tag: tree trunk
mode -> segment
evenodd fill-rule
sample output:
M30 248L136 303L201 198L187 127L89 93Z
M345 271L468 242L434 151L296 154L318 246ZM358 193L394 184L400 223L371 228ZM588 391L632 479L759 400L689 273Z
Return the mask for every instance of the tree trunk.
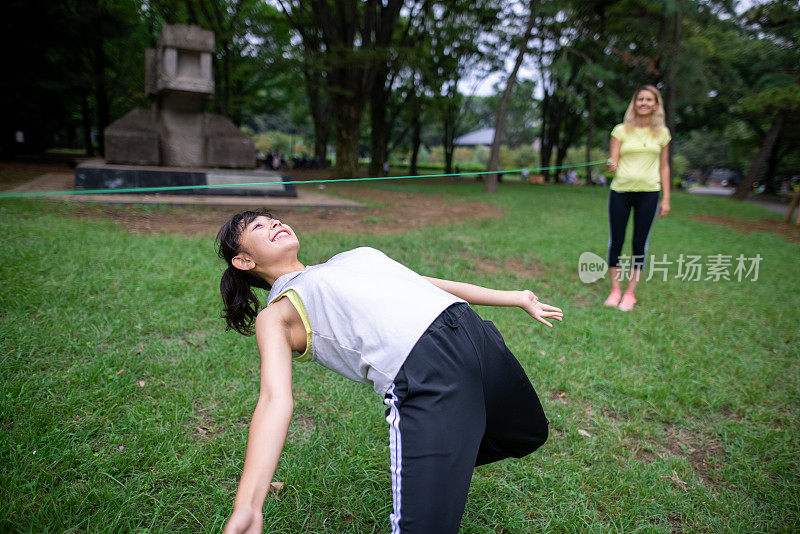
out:
M670 51L670 57L668 62L667 83L667 97L665 114L666 125L673 136L675 131L676 102L677 86L677 71L679 51L682 33L681 1L677 0L675 8L673 35ZM674 152L674 143L669 143L669 161L670 171L673 167L672 160Z
M504 133L506 118L506 110L515 85L518 71L524 59L532 33L533 27L535 22L534 1L531 0L529 7L529 17L527 25L517 51L517 55L513 69L508 78L504 92L498 107L495 119L495 129L493 141L491 146L490 155L487 167L487 171L497 171L499 164L499 160L500 148ZM487 174L484 187L486 193L492 193L496 192L498 178L498 174Z
M778 135L768 158L766 168L765 176L766 176L764 193L773 195L776 194L775 186L773 178L775 175L780 159L780 152L779 148L781 135Z
M551 156L548 131L550 122L549 118L550 96L545 88L542 101L542 120L540 138L540 167L549 167L550 155ZM545 183L549 180L549 170L543 169L542 172Z
M328 168L327 149L330 132L330 121L329 117L324 125L315 124L315 131L314 152L315 158L320 168Z
M595 103L595 96L593 88L588 91L587 100L588 98L588 114L587 137L586 145L585 162L587 165L591 160L591 151L593 144L594 125ZM588 166L586 168L586 180L585 185L589 186L594 185L592 179L592 168Z
M419 151L421 143L421 131L420 108L415 98L414 104L412 107L412 152L409 170L409 175L417 175L417 163Z
M85 92L82 97L81 108L83 135L86 155L90 157L94 155L94 149L91 137L91 120L90 111L88 103L88 96Z
M740 200L744 200L751 190L754 182L760 179L764 172L767 160L775 145L782 127L782 115L777 115L769 131L763 140L762 145L752 163L746 175L740 183L734 197Z
M541 153L541 165L544 167L550 167L550 160L554 150L558 145L558 140L563 121L562 106L565 104L558 98L554 98L555 90L554 94L549 96L548 101L548 112L547 127L544 131L540 153ZM545 182L549 181L551 173L550 169L543 169L543 173ZM558 170L553 175L553 183L558 183Z
M559 135L558 141L556 147L556 166L560 168L564 166L564 161L566 157L568 149L571 146L574 139L578 124L578 114L573 114L565 119L563 135Z
M797 191L795 191L790 204L786 213L784 220L786 223L790 223L793 212L797 208L800 203L800 186ZM800 213L799 211L796 220L796 224L800 227Z
M445 166L444 173L449 174L453 173L453 166L452 166L454 151L454 147L453 143L455 136L455 126L454 121L448 120L444 123L443 144L444 160Z
M334 122L336 134L336 160L335 171L338 178L357 178L359 174L358 160L359 156L359 143L363 106L363 102L347 99L337 98L333 104L334 112Z
M327 89L320 80L322 78L320 73L304 69L306 91L313 122L314 132L314 154L321 168L327 167L327 147L330 135L331 115L330 101Z
M445 174L449 174L453 173L453 167L452 165L455 147L454 142L456 134L460 103L457 99L457 80L453 80L443 103L444 109L442 124L443 130L443 135L442 139L445 164Z
M104 131L110 122L110 114L107 91L105 76L105 59L103 41L101 37L97 37L95 44L95 95L97 110L98 150L101 156L105 154Z
M386 118L389 93L385 87L388 70L385 66L377 70L370 97L370 121L371 125L370 142L370 161L368 173L371 176L383 176L383 164L387 157L388 136L389 130Z

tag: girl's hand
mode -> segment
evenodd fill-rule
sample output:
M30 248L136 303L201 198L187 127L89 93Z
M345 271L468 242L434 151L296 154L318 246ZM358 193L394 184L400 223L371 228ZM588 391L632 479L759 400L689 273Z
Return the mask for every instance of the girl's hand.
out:
M616 172L618 165L617 161L610 159L608 159L606 165L607 163L607 170L610 172Z
M662 200L660 204L660 207L659 218L663 218L667 216L670 211L670 202L667 200Z
M263 525L263 515L261 510L247 508L245 509L234 509L234 510L224 529L223 534L261 534Z
M521 299L520 307L532 317L543 324L552 328L552 324L545 319L548 318L559 321L563 321L563 314L562 310L556 307L540 302L537 296L532 292L528 290L520 291Z

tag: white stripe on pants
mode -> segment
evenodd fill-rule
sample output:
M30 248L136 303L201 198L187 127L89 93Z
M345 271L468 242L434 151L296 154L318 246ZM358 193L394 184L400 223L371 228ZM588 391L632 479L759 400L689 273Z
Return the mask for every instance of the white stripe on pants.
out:
M392 481L393 507L393 511L390 516L390 520L392 528L392 534L399 534L400 530L399 525L401 517L401 493L402 481L401 477L402 469L402 445L400 431L400 414L398 408L396 407L397 397L394 392L395 385L392 384L383 403L389 406L389 412L386 417L386 421L390 426L390 470Z

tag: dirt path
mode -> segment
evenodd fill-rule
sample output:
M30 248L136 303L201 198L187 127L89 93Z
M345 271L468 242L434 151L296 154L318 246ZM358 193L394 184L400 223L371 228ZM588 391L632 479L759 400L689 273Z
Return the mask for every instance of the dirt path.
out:
M468 220L504 216L503 210L487 202L465 202L443 195L395 192L367 187L335 184L322 188L311 184L298 186L298 190L308 195L323 196L333 199L346 198L365 204L367 208L355 209L300 207L272 207L273 214L284 219L302 233L329 231L352 233L399 233L413 228L454 224ZM112 220L129 231L141 234L152 234L162 232L189 235L214 235L221 225L232 214L247 208L238 206L193 205L189 206L170 206L162 204L137 204L121 205L98 203L88 203L77 207L73 212L75 217L96 220ZM71 189L74 173L68 164L61 162L0 162L0 189L10 189L48 174L50 179L42 186L46 189ZM306 171L287 171L296 181L333 178L331 169ZM248 205L259 206L258 197L247 197ZM269 199L264 197L264 205L270 205Z
M441 195L396 192L360 187L331 187L326 192L366 203L369 207L357 210L351 209L280 208L273 210L274 215L283 219L300 233L310 233L329 231L349 233L378 233L385 234L398 233L423 226L456 224L468 220L504 216L504 211L489 203L456 201ZM94 204L80 207L74 212L77 217L91 219L111 219L131 232L143 234L151 234L161 232L195 235L214 234L225 220L239 210L230 207L206 206L178 207L144 206L123 206Z
M748 234L755 231L777 233L785 237L788 242L800 242L800 226L779 220L765 218L761 219L743 219L714 215L699 215L694 217L695 220L709 224L729 227L741 233Z

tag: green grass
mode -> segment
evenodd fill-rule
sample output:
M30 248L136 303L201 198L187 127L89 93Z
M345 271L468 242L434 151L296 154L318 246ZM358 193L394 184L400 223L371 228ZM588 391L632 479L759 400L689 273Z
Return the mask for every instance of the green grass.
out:
M800 247L772 233L743 233L694 221L693 215L712 214L740 217L771 217L761 207L724 200L675 193L671 217L656 222L648 252L676 259L681 254L763 256L757 282L654 280L641 284L636 311L627 314L601 307L608 284L582 284L577 275L577 257L586 249L604 256L607 239L605 191L598 188L536 187L507 183L490 199L473 183L433 185L380 184L386 190L445 193L455 200L489 200L506 210L507 217L387 235L370 235L371 221L365 220L363 235L327 233L302 236L301 260L318 263L341 250L361 245L375 246L421 273L502 288L529 288L566 311L565 321L549 331L514 309L479 308L483 317L495 321L535 385L553 426L548 444L531 456L476 469L461 532L790 532L799 530L800 354ZM5 200L0 205L0 498L0 531L42 532L219 531L230 511L245 451L247 425L257 397L259 363L254 340L225 330L219 317L218 282L221 266L210 238L129 235L110 222L90 222L72 217L70 204ZM268 532L386 532L391 505L384 407L369 387L351 383L313 364L295 364L295 417L276 479L287 485L264 505ZM522 272L477 270L471 259L486 261L531 267Z

